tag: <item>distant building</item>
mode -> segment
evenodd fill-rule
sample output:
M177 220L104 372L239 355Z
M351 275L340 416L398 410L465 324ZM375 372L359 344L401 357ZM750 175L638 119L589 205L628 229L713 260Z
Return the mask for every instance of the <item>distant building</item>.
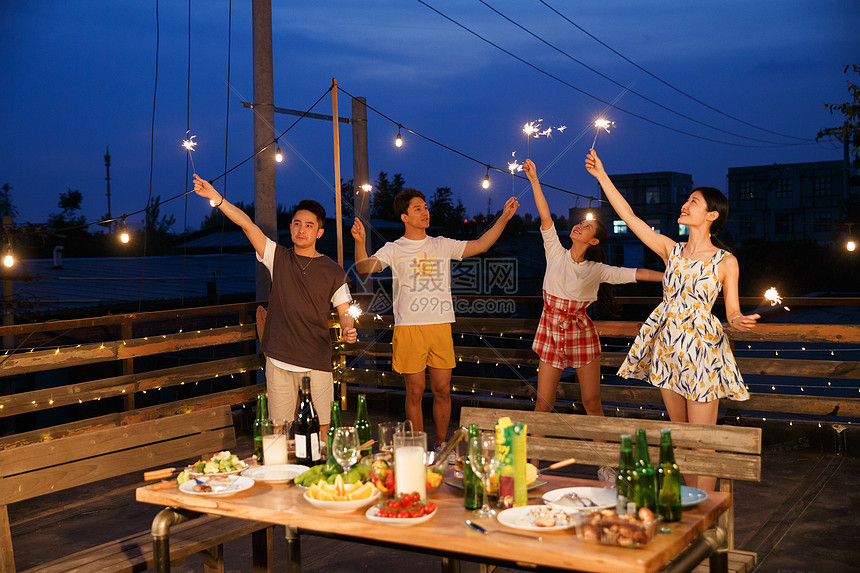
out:
M852 190L843 188L843 163L839 161L816 162L728 168L728 182L730 214L725 227L732 243L738 245L751 238L780 241L808 239L823 244L833 243L837 220L844 216L842 212L844 201Z
M692 175L675 172L654 172L633 174L611 175L612 181L631 206L636 214L645 221L656 231L675 239L684 238L688 233L688 228L677 223L681 206L686 200L692 189ZM606 225L609 236L609 246L605 250L610 264L620 266L657 269L662 270L662 262L628 229L626 224L615 212L609 204L606 202L594 207L594 216ZM574 208L569 211L572 223L582 220L587 209ZM606 200L606 196L601 193L601 198Z

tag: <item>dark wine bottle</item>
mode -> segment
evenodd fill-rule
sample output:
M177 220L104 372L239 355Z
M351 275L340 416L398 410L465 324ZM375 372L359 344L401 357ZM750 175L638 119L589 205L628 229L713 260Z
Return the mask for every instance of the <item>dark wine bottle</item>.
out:
M310 382L310 377L306 376L302 378L302 389L297 417L294 425L295 431L294 435L296 460L298 464L311 466L321 462L320 443L320 429L319 418L314 408L311 397Z
M341 409L339 400L332 400L331 405L330 426L327 435L327 461L330 462L337 463L336 462L333 456L332 441L336 429L342 426L341 417Z

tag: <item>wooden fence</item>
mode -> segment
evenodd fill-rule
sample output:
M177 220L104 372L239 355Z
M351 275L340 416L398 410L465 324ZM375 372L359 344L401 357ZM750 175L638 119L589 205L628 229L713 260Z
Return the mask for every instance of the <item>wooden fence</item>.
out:
M239 405L252 402L261 389L251 373L263 366L263 357L255 351L256 327L253 318L255 302L0 327L0 336L13 343L0 358L0 427L7 436L0 439L0 448L155 417L169 411L188 411L223 404ZM453 373L454 392L532 397L534 393L532 379L538 360L529 347L538 319L471 317L460 317L453 326L458 367ZM366 314L359 319L360 342L350 345L334 343L337 375L343 397L349 385L403 387L403 378L390 370L392 317ZM723 406L751 411L810 415L822 420L860 417L860 397L814 395L804 394L754 392L747 403L726 402ZM860 379L860 362L840 359L797 359L780 356L763 358L740 356L738 360L742 373L803 381L824 378L856 384ZM734 344L763 343L823 344L839 349L857 349L860 344L860 325L792 324L763 324L749 333L729 332ZM659 391L645 384L605 384L602 389L603 401L631 406L661 406ZM603 341L630 341L638 331L640 322L597 321ZM605 374L612 374L626 354L621 348L601 354ZM579 389L576 383L563 382L560 387L561 399L579 401ZM860 305L860 299L824 299L819 306ZM540 305L538 297L512 297L520 304ZM654 299L622 299L627 304L656 304ZM786 300L792 305L810 304L820 299ZM482 363L489 374L470 375Z

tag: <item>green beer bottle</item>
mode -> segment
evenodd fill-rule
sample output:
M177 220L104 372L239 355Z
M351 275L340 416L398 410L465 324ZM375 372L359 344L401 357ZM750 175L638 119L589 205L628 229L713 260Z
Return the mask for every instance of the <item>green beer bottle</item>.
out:
M330 425L327 434L327 439L326 443L327 447L327 462L335 462L332 449L332 441L336 429L342 426L340 404L339 400L334 400L331 402L330 415Z
M657 514L665 522L676 522L681 520L681 474L678 466L675 462L674 453L670 430L664 428L661 432L660 449L660 462L657 471Z
M372 439L372 430L368 415L366 396L363 394L359 394L358 399L356 418L354 425L358 434L359 442L362 444ZM366 456L372 455L372 446L362 450L361 455Z
M481 479L474 473L469 462L469 457L471 453L468 449L473 439L479 438L479 427L475 424L471 424L469 428L469 434L467 440L467 453L464 459L463 468L464 502L464 508L471 510L475 510L482 507L483 495L483 489Z
M257 399L256 415L253 427L254 445L254 452L258 464L263 464L263 429L268 423L267 397L265 393L259 393Z
M636 434L635 457L635 463L634 467L637 474L637 484L634 499L637 507L637 511L643 507L647 507L652 511L656 512L656 473L650 461L646 434L644 430L638 429Z
M616 479L616 511L619 516L625 515L629 512L635 512L635 491L637 483L637 476L634 467L632 440L631 435L627 434L621 435L621 449L619 465L619 470Z

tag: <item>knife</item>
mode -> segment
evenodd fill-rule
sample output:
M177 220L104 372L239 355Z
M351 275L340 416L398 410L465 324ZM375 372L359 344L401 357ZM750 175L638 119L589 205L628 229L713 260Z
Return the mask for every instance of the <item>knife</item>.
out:
M475 523L470 520L466 520L465 524L485 535L488 535L492 533L496 533L505 534L529 538L534 539L541 541L543 537L522 533L514 532L503 530L488 530L481 526Z

